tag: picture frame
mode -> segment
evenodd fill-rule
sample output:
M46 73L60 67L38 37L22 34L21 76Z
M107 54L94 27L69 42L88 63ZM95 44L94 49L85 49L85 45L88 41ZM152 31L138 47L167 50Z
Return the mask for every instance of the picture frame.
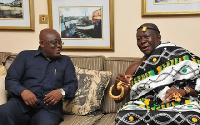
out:
M0 30L27 30L34 31L35 29L34 9L34 0L20 0L22 1L9 0L5 2L5 0L0 0L1 4L2 4L0 7Z
M58 31L61 35L61 38L64 44L62 48L63 50L70 51L114 51L114 0L48 0L49 25L49 27L54 29Z
M142 10L141 15L144 16L169 16L186 15L191 15L200 14L200 0L142 0Z

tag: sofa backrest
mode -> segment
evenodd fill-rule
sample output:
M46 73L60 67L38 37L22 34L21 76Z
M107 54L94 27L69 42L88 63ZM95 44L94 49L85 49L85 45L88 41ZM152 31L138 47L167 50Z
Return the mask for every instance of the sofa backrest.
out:
M7 70L8 69L18 54L16 53L12 53L14 54L10 54L7 58L5 62L5 66Z
M104 69L104 65L105 57L103 56L79 56L69 55L74 65L76 65L82 68L85 68L98 70L102 70ZM5 65L6 68L8 69L12 62L13 62L17 55L17 53L16 53L9 55L6 60Z
M70 55L70 57L74 65L77 65L78 67L91 69L96 70L102 70L104 69L104 65L105 57L103 56L78 56Z
M6 60L9 56L11 53L9 52L0 52L0 65L4 64L2 65L4 65Z
M129 57L109 57L107 58L103 56L81 56L69 55L74 65L75 65L81 68L85 68L97 70L103 70L110 71L112 72L112 76L108 86L105 91L105 93L104 97L102 101L101 107L104 113L115 113L119 108L121 106L126 102L129 101L129 97L128 95L122 103L115 103L109 96L108 92L111 85L114 84L117 74L124 74L126 70L128 67L129 66L136 61L140 59L139 58ZM18 54L10 54L6 60L5 65L7 69L8 69L11 64L14 60L17 55Z
M104 98L102 104L103 108L102 109L104 113L114 113L124 104L130 100L130 96L129 95L122 101L124 102L119 103L115 103L114 100L109 97L109 90L110 86L114 84L115 82L116 76L119 74L124 74L128 67L133 63L138 60L139 60L139 58L131 57L109 57L107 58L106 59L104 65L104 70L111 71L112 73L112 77L110 82L107 88L106 87Z

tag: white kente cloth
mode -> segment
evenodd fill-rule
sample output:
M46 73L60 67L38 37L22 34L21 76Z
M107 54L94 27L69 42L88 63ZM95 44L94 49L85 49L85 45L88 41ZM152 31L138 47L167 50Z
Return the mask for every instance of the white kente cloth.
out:
M169 42L163 42L158 46L157 46L154 52L145 60L142 63L138 68L133 76L131 87L130 98L131 101L126 104L120 108L119 112L125 110L136 110L134 111L143 110L150 111L154 110L159 111L169 111L181 114L180 117L185 120L176 122L179 123L183 123L185 122L193 124L192 122L200 123L200 111L199 100L198 95L194 96L187 95L181 98L181 102L169 102L165 104L162 103L162 99L165 95L168 89L173 86L182 89L186 86L188 86L194 89L198 92L200 92L200 58L197 56L181 47L179 47ZM121 112L121 115L118 114L117 118L116 123L124 122L125 116L131 116L126 114L123 117ZM188 115L187 117L180 113L181 112L191 111L196 115L191 116L192 114L190 113L190 121ZM169 123L172 123L171 118L169 114ZM141 120L138 115L131 115L134 117L138 116L140 122ZM163 113L167 116L167 112ZM156 117L151 115L148 117ZM157 123L154 119L154 123L158 124ZM134 121L130 122L135 124ZM147 123L149 122L144 122Z

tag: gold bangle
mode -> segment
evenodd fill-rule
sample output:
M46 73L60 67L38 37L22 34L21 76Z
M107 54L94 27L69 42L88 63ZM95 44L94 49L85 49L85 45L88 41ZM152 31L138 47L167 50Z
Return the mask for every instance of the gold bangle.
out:
M121 91L120 95L116 96L112 94L112 90L114 86L115 85L112 85L109 90L109 96L114 100L120 100L124 95L124 87L121 87Z
M119 81L117 84L117 90L120 90L122 87L122 81Z

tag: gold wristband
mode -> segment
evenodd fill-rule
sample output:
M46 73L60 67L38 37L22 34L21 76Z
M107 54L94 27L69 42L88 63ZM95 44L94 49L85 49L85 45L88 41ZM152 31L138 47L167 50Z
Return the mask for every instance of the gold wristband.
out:
M120 95L116 96L112 94L112 90L114 86L113 84L110 88L109 92L109 96L114 100L120 100L124 95L124 87L121 87L121 91Z

